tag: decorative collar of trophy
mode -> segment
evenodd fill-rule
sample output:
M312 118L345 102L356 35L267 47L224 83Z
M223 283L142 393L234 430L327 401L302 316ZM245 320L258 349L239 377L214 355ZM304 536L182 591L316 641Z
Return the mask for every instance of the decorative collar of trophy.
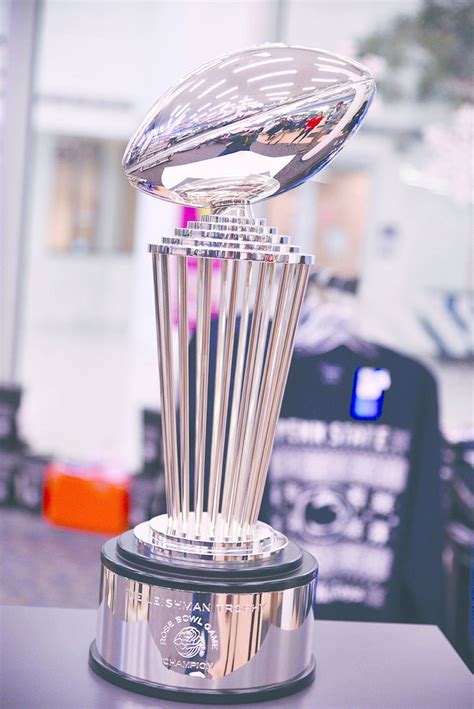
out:
M150 246L153 258L159 367L164 440L167 514L136 527L135 534L150 553L214 560L264 559L285 547L286 537L257 521L293 345L293 341L312 257L303 254L273 227L252 216L250 205L298 186L329 163L357 129L375 94L375 83L369 72L359 63L322 50L269 44L232 53L203 65L176 84L157 101L127 147L122 165L133 187L164 200L209 210L205 215ZM197 257L195 368L190 370L190 311L187 257ZM219 291L216 352L211 351L211 292ZM178 312L178 339L172 337L172 312Z

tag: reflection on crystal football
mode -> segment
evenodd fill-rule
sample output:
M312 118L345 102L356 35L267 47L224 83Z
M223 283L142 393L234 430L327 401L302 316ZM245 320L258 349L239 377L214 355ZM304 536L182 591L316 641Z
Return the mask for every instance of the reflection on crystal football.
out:
M130 142L124 155L123 166L129 180L136 188L165 200L194 206L221 208L226 205L252 203L295 187L323 168L339 151L349 136L354 133L366 113L375 93L375 83L368 70L358 63L322 50L269 44L229 54L205 64L180 81L157 101Z

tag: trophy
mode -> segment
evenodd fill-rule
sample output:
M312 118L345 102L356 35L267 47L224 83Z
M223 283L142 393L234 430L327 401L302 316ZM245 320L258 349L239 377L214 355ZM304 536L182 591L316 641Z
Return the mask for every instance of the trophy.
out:
M358 127L374 97L375 85L370 73L358 63L322 50L267 44L232 53L203 65L173 87L156 102L126 149L123 165L128 180L136 189L164 200L204 210L191 222L150 246L153 271L167 512L107 542L102 549L102 574L97 635L90 651L90 667L102 677L122 687L153 696L216 704L269 699L289 694L309 685L314 678L313 635L317 562L311 555L258 519L275 432L293 348L294 338L312 259L252 212L252 204L294 188L328 164Z

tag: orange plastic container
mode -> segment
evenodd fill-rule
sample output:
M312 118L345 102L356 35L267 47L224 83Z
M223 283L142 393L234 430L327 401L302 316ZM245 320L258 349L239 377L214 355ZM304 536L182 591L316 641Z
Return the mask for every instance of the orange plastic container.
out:
M120 471L108 469L103 466L65 463L55 461L46 468L43 504L43 514L46 519L56 525L107 534L118 534L128 528L129 483L129 477Z

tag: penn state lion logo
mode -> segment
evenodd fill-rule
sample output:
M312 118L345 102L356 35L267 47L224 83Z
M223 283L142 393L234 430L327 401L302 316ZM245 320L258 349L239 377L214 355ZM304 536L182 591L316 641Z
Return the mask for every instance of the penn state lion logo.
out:
M202 656L205 654L205 642L203 633L194 627L188 626L178 632L173 642L177 649L177 652L184 658L189 659L194 657L199 654Z

